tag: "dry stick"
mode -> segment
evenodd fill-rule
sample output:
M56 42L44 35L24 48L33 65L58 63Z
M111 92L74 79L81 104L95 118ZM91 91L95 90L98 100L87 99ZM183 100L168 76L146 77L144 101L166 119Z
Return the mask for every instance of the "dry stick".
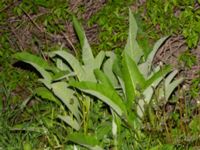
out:
M24 47L23 48L23 44L19 37L12 27L9 25L8 25L11 30L11 31L14 35L18 41L17 43L16 41L18 48L19 46L20 51L23 51ZM19 41L20 44L18 44Z
M74 46L71 41L66 34L62 32L62 34L68 43L69 43L73 50L76 56L78 55Z
M40 32L44 33L49 36L53 38L54 38L54 35L45 31L45 29L41 28L32 18L25 10L21 8L24 13L29 19L33 24L33 25L37 26L36 27Z
M41 28L40 27L31 17L23 8L21 8L24 13L29 19L36 27L40 32L44 33L45 31Z
M54 35L51 34L47 32L38 25L31 17L25 10L21 8L22 10L29 19L36 27L39 31L45 34L45 38L47 34L49 36L53 38L54 38ZM70 45L75 53L76 57L77 55L75 48L70 40L66 35L66 33L65 35L62 31L62 34L67 41ZM43 52L42 54L45 59ZM46 38L45 39L46 41Z
M45 31L44 29L40 28L40 27L31 17L25 10L21 8L24 13L29 19L33 24L40 32L45 34L45 41L46 39L46 35L50 35L48 36L53 37L53 35ZM43 52L41 51L40 51L42 55L42 56L46 61L46 58Z
M22 2L20 1L15 1L13 2L7 6L1 9L0 12L1 13L4 11L8 10L9 8L17 5Z
M10 44L11 45L14 47L15 47L15 45L17 45L18 49L20 49L21 52L21 50L20 46L16 41L16 44L12 41L10 38L6 38Z

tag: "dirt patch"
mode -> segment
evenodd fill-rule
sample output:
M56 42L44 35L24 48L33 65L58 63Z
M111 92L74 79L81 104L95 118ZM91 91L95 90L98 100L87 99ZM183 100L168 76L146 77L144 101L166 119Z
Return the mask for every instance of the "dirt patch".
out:
M164 63L165 64L170 64L175 68L181 71L181 73L187 80L191 80L198 77L198 74L200 70L200 42L199 45L197 47L190 50L189 51L188 48L184 38L182 36L178 35L174 35L174 36L169 37L156 53L154 61L154 64L158 64L160 61ZM196 57L196 63L190 68L189 68L182 62L180 60L181 55L182 55L188 50L189 52L189 53L195 57Z
M53 45L58 45L62 44L63 46L73 50L73 44L76 44L78 42L77 37L74 31L72 23L70 20L58 20L58 24L62 23L65 30L53 33L48 32L45 27L44 22L44 18L47 16L51 16L52 11L47 8L42 7L38 6L38 10L37 13L30 13L22 9L22 15L18 16L13 13L13 9L19 6L21 3L16 1L11 5L0 11L7 14L7 18L4 25L0 25L2 29L2 33L8 33L8 40L12 48L19 51L30 50L35 53L39 53L43 50L45 50L49 47ZM69 6L68 10L74 14L78 17L78 19L84 20L83 25L87 37L90 43L97 43L98 39L98 25L94 24L93 26L89 27L86 23L91 17L93 15L103 8L107 1L105 0L93 0L95 1L87 0L69 0ZM79 8L84 8L81 12Z

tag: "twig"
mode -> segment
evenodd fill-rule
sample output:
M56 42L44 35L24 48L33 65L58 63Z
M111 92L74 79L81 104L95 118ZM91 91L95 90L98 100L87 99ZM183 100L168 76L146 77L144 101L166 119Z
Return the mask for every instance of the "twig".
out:
M73 50L76 56L77 56L77 53L75 48L71 41L66 34L62 32L62 34L68 43L69 43Z
M20 51L23 51L24 47L23 48L23 44L21 40L17 34L14 30L12 26L11 28L10 24L9 27L11 30L11 31L16 38L20 44L17 43L18 48L19 46Z
M40 27L31 17L23 8L20 8L29 19L36 27L40 32L44 33L45 31L41 28Z

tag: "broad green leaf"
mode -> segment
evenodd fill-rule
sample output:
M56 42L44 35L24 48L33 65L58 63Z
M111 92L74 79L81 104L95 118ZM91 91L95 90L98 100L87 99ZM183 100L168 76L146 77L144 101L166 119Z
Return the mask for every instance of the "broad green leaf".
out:
M52 90L55 95L62 101L71 112L76 118L79 122L80 120L80 113L79 108L80 106L78 101L74 95L74 91L68 88L68 84L65 82L57 82L52 84Z
M67 78L72 74L69 74L69 71L61 71L57 73L52 77L52 81L55 82L53 81L58 81L65 78Z
M145 80L139 70L136 63L125 53L124 55L123 62L122 71L123 79L125 86L125 92L127 100L127 105L130 106L131 106L132 102L134 101L135 97L136 88L139 87L142 89L143 88L145 84Z
M106 75L112 83L113 86L116 87L118 86L118 82L116 77L114 73L113 72L113 68L114 62L116 58L116 55L112 52L108 52L107 51L106 56L109 57L106 61L103 66L103 70Z
M38 87L40 88L36 88L34 91L34 94L42 98L43 99L44 99L54 102L59 105L61 105L60 101L53 95L51 91L44 87Z
M14 57L15 58L19 60L27 63L31 65L41 74L43 78L49 81L51 81L52 78L49 72L45 71L48 70L50 70L54 72L54 71L58 70L54 67L50 67L47 62L43 60L43 59L34 55L30 54L26 52L20 52L22 53L17 53L13 55Z
M142 87L144 87L145 83L145 80L143 76L139 70L137 64L126 54L124 54L124 62L123 67L126 67L127 68L126 72L122 72L124 73L128 73L130 75L131 79L131 83L136 87L138 85ZM125 77L124 81L126 79Z
M178 70L174 70L174 71L170 73L167 77L164 82L165 88L164 87L165 93L165 95L164 93L166 100L168 100L170 96L176 87L182 83L183 82L183 78L175 79L176 80L172 81L174 79L178 72Z
M165 87L167 87L172 81L177 74L178 72L178 70L174 70L174 71L170 73L167 77L166 79L165 77Z
M160 39L159 39L154 46L153 49L147 57L146 61L138 66L140 67L139 68L141 72L144 76L145 77L147 77L152 68L152 62L157 51L163 43L168 37L164 37Z
M169 36L165 37L164 37L158 40L155 44L152 51L151 52L148 56L146 62L150 63L148 64L151 65L152 65L152 62L156 53L163 43L165 40L166 42L166 40ZM151 68L151 67L152 66L148 67Z
M144 114L144 109L145 111L144 106L145 104L149 104L149 102L151 99L154 92L152 87L148 87L148 88L144 90L143 95L144 95L144 99L140 99L138 102L137 109L137 115L142 118Z
M129 30L127 43L125 47L124 52L128 54L136 63L136 64L138 63L140 59L143 54L143 51L138 44L136 40L137 32L138 28L135 18L134 18L132 13L130 9L129 10Z
M166 103L172 93L175 89L176 87L182 83L184 79L182 78L175 79L172 83L171 81L174 79L175 75L179 72L176 70L175 70L169 74L165 79L163 82L164 82L164 84L159 90L159 99L160 99L164 98L166 101Z
M27 142L23 143L23 150L32 150L32 147L30 142L29 141L25 141Z
M184 80L183 78L178 78L180 79L176 79L166 87L165 88L166 92L165 90L165 94L166 100L168 100L170 96L177 86L181 84Z
M80 81L85 80L85 77L86 73L85 73L83 68L78 60L71 54L64 51L55 51L51 53L50 52L50 56L54 56L55 54L59 56L65 60L72 68Z
M78 36L78 38L79 38L82 49L82 59L84 63L84 65L87 65L85 66L89 65L89 66L91 65L91 61L95 60L94 59L94 56L93 56L91 48L87 40L84 30L80 24L79 24L78 20L74 17L73 16L73 21L74 27Z
M78 122L74 119L73 119L72 115L71 117L69 116L64 116L58 115L58 119L59 118L65 122L73 128L78 131L80 128L80 126Z
M86 135L82 133L75 133L68 135L67 139L70 141L74 142L75 143L83 146L91 150L103 150L103 147L102 149L99 145L98 147L99 144L98 139L93 136Z
M156 88L159 84L164 78L167 73L167 71L165 75L164 73L163 75L158 73L158 75L153 74L158 77L156 77L152 80L151 84L148 85L150 86L145 87L145 88L142 94L144 95L144 99L139 100L137 108L137 114L141 117L143 117L144 113L144 106L145 104L149 104L150 101L154 93L154 89L156 89ZM156 70L158 72L161 70L158 70L160 69Z
M167 74L168 73L171 71L171 67L170 66L166 66L161 69L159 68L155 69L155 72L152 72L149 79L147 81L146 79L145 85L142 91L143 91L144 99L139 100L137 108L137 114L141 117L143 117L144 111L144 105L146 104L148 105L152 97L154 92L153 89L155 89L157 86L164 78Z
M50 70L54 72L54 71L58 70L54 67L53 66L49 66L49 64L43 59L39 57L34 55L27 52L20 52L15 54L14 53L13 57L21 61L23 61L28 63L32 62L30 63L36 64L36 65L41 67L42 68L46 70ZM55 69L57 70L54 70Z
M114 74L116 75L120 85L124 92L125 94L125 84L123 80L123 75L121 67L122 69L122 63L120 57L117 56L115 60L114 59L113 69L112 69Z
M112 69L115 74L116 75L121 78L122 78L122 72L121 67L122 69L122 62L120 57L119 59L118 55L114 61L113 68L114 69Z
M96 82L96 79L94 73L94 69L93 69L91 65L91 67L87 66L83 66L84 72L85 72L84 77L84 79L79 81L87 81Z
M89 62L93 64L91 64L93 67L93 69L99 69L101 66L105 57L105 53L106 52L102 51L101 52L100 51L96 57L95 56L94 62Z
M51 88L51 82L48 80L43 79L39 79L37 80L41 82L50 90Z
M36 64L35 64L31 62L26 62L30 64L35 68L36 68L37 71L41 74L44 79L50 82L51 82L52 78L50 73L46 71L41 67Z
M71 70L67 64L62 61L64 60L60 58L56 58L55 63L56 61L56 65L60 70L65 71L71 71Z
M125 106L120 97L113 88L110 88L110 87L103 84L99 84L91 82L87 82L85 81L79 82L71 81L70 84L71 85L74 87L78 88L83 91L94 96L95 96L110 106L118 115L122 117L126 116L126 110Z
M114 91L114 86L113 88L112 84L108 78L101 70L97 69L95 69L94 72L97 79L98 80L103 84L106 86L108 86L108 87L113 89Z
M169 73L171 71L171 67L168 65L169 66L165 66L157 71L158 72L153 73L151 77L147 80L145 84L144 89L152 85L153 83L154 82L161 77L164 78L168 72Z
M105 57L105 51L104 53L103 51L99 53L93 61L91 59L90 64L91 65L85 65L83 66L84 70L87 74L85 74L85 81L89 81L96 82L96 79L94 74L94 70L96 69L100 69L101 66Z

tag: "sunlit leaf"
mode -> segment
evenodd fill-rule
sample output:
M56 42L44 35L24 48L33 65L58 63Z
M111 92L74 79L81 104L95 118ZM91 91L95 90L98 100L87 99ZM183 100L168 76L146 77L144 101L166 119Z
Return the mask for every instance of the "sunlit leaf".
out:
M114 62L116 58L115 54L112 52L108 52L106 53L107 57L109 57L106 61L103 66L103 70L106 75L112 83L113 86L116 87L118 86L118 82L116 77L114 73L113 72L113 68Z
M87 65L85 66L89 65L89 66L91 65L91 61L95 60L94 59L94 56L93 56L91 48L86 37L84 30L78 21L75 17L73 17L73 21L74 27L78 36L78 38L79 38L82 49L82 59L84 63L84 65Z
M60 101L55 97L51 91L44 87L39 87L34 90L34 94L42 98L43 99L44 99L54 102L59 105L61 105Z
M147 57L145 62L141 64L139 64L139 68L141 72L144 76L146 78L148 76L149 72L151 72L152 67L152 63L155 55L158 50L163 43L168 37L164 37L160 39L155 43L155 44L152 51L150 53Z
M74 95L74 91L68 88L68 84L65 82L57 82L52 84L52 90L55 95L62 101L71 112L76 118L79 122L80 120L80 114L79 107L80 107L79 103L77 99Z
M135 94L137 86L138 87L143 88L145 84L145 80L139 70L136 63L125 53L124 56L123 60L122 73L123 79L125 86L125 92L127 100L127 105L130 106L132 106L131 105L135 99Z
M71 85L74 87L78 88L83 91L87 93L95 96L110 106L118 115L122 117L122 116L126 115L126 110L125 106L120 97L113 88L110 88L110 87L103 84L99 84L91 82L77 82L71 81L70 84Z
M76 120L69 116L64 116L58 115L58 119L59 118L63 121L65 122L73 128L78 131L80 129L80 125L79 124Z
M74 142L75 143L83 146L91 150L102 150L104 149L100 147L99 144L98 139L93 136L86 135L82 133L75 133L68 135L67 139L70 141Z
M67 52L63 51L55 51L51 53L48 53L52 56L56 55L55 54L59 56L65 60L73 69L75 73L79 79L80 80L84 80L85 78L85 74L87 73L85 73L83 68L82 67L82 66L78 60L71 54ZM55 55L52 55L53 54Z
M41 74L43 78L49 81L51 81L51 77L52 78L49 72L45 70L47 70L56 71L57 69L54 67L49 66L48 63L41 58L37 56L30 54L26 52L19 52L21 53L17 53L13 55L13 57L19 60L27 63L31 65ZM53 69L55 68L55 70Z
M143 51L138 44L136 40L137 32L138 28L135 18L134 18L132 13L130 9L129 10L129 30L127 43L125 47L124 52L128 54L126 55L128 55L137 63L138 63L140 59L143 54Z

